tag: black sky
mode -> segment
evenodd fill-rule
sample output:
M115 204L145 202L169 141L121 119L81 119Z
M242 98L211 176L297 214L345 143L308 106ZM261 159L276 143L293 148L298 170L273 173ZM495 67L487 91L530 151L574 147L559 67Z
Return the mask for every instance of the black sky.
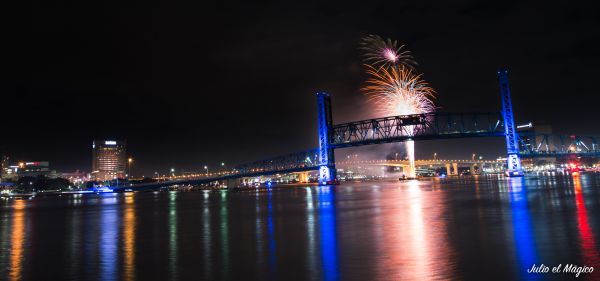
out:
M126 139L140 171L147 173L172 167L182 170L191 170L223 161L232 164L316 147L316 128L315 91L331 92L333 100L334 122L350 121L375 116L359 90L364 79L356 46L362 36L372 33L400 40L414 53L426 78L438 92L437 104L444 111L497 111L500 106L495 73L498 67L508 66L517 120L551 124L557 133L599 134L597 106L600 101L597 92L600 27L599 9L595 4L567 1L540 4L502 1L453 1L452 5L429 1L291 2L286 3L249 1L243 3L223 2L208 4L198 1L188 3L139 1L135 2L75 1L69 2L31 1L29 6L4 8L5 52L0 79L3 116L1 150L15 160L49 160L57 170L90 169L92 139ZM500 150L490 149L485 143L497 144L498 140L476 140L473 145L483 145L478 153L493 156ZM445 154L450 157L470 154L455 143ZM438 142L423 144L424 153L436 148Z

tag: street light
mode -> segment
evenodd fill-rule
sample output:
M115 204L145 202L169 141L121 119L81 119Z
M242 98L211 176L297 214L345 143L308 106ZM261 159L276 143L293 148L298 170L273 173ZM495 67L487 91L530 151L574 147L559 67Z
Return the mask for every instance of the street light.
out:
M204 168L206 172L206 176L208 177L208 166L206 165L205 164Z
M133 160L132 156L131 158L130 156L128 159L128 174L131 178L131 167Z
M437 154L435 151L433 156L434 158L434 160L437 160Z
M173 178L175 175L175 169L173 168L170 169L171 175Z

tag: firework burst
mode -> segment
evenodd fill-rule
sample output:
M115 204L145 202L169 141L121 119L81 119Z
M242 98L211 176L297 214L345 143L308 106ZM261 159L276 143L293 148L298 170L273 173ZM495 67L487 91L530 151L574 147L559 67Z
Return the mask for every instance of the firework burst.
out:
M405 115L429 113L435 110L434 102L435 92L422 78L421 74L416 73L414 67L416 63L409 51L403 50L404 45L398 46L397 42L390 39L384 40L376 35L369 35L363 39L362 48L365 52L364 61L366 72L369 77L362 89L371 102L375 104L377 111L385 115ZM405 144L410 165L406 173L411 179L417 176L414 162L414 141L409 139ZM410 125L405 128L411 137L414 133L415 125Z
M378 111L385 115L404 115L428 113L434 111L435 107L433 100L435 97L435 91L428 83L421 78L422 74L415 74L412 69L401 67L387 67L381 66L376 68L370 65L365 65L369 78L362 89L371 102L375 104Z
M404 45L400 45L394 40L389 39L385 40L377 35L369 35L364 37L360 45L362 50L364 51L363 58L364 63L373 66L387 66L402 65L409 68L414 68L417 64L410 52L411 51L406 50Z

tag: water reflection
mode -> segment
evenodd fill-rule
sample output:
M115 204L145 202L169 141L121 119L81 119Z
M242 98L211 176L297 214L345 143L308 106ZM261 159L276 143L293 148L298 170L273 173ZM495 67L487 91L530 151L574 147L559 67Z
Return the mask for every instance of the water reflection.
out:
M72 211L70 225L69 224L70 232L69 258L70 270L70 274L73 278L79 275L81 271L82 258L81 251L83 246L82 242L81 221L81 209L79 206L82 204L81 195L74 195L70 200L69 205L73 207Z
M272 277L275 277L276 271L277 260L276 251L276 243L274 230L273 215L273 200L272 196L273 194L271 188L269 188L268 192L267 215L268 213L267 222L268 248L269 271Z
M177 191L169 191L169 213L168 218L169 240L169 270L170 276L173 280L177 280L178 271L177 270L177 262L178 252L177 254L178 247L177 243L178 239L178 233L177 210Z
M229 260L229 237L228 214L227 191L223 190L221 192L220 222L220 226L221 234L220 232L221 242L222 260L222 264L221 269L222 279L226 280L229 279L229 273L230 269Z
M589 224L588 220L588 216L583 195L581 182L579 175L574 175L573 180L574 190L575 192L576 208L578 227L581 241L581 247L584 265L589 266L593 266L597 269L600 265L600 258L594 237L592 229Z
M24 253L25 229L26 201L22 200L16 200L13 206L13 217L11 237L10 271L10 280L22 280L22 275Z
M211 231L211 219L209 207L209 200L210 196L209 191L204 191L203 198L203 213L202 217L203 221L203 235L202 239L204 243L203 245L203 249L204 273L205 279L210 280L212 276L210 274L212 266L212 259L211 252L212 254L211 242L212 238Z
M423 193L416 182L411 182L408 188L409 196L410 196L408 210L408 217L410 226L410 252L411 258L414 262L415 270L422 272L427 272L427 260L426 252L427 254L429 252L428 245L425 240L426 236L423 215Z
M107 195L107 197L102 198L103 210L102 208L100 225L101 232L99 236L100 250L100 254L101 280L116 280L116 272L119 234L118 229L119 224L117 211L115 207L116 198L112 195Z
M315 213L313 193L310 187L305 187L306 195L305 199L307 206L307 241L308 247L306 251L309 274L311 280L317 280L318 266L316 257L318 254L315 235Z
M377 242L379 250L384 256L380 256L379 279L429 279L434 277L443 278L449 274L454 268L446 233L446 221L438 219L444 215L444 207L441 195L433 190L424 191L419 181L411 181L403 184L395 191L399 194L381 200L383 206L381 223L383 231L381 238ZM438 266L444 263L443 267Z
M136 225L136 218L134 202L134 193L130 193L125 196L124 219L123 229L124 247L123 251L125 256L124 259L124 280L135 280L135 247Z
M336 213L334 193L331 186L323 186L318 189L319 207L320 244L323 275L323 280L339 280L339 271L337 241Z
M255 279L260 280L413 280L423 279L468 280L547 277L548 275L527 275L525 270L535 263L580 263L599 267L597 220L599 181L585 175L578 179L556 177L549 180L496 179L471 182L464 180L362 183L346 183L333 187L288 187L255 190L87 195L77 200L49 196L28 201L8 200L0 215L0 279L96 280L124 279L129 280L174 279L231 280ZM48 229L58 230L47 234Z
M510 197L514 243L519 265L518 270L519 275L524 279L532 279L536 278L536 275L527 273L527 270L538 260L536 256L535 240L528 208L527 191L523 184L524 178L511 178L508 183L509 187Z
M264 263L263 254L263 246L264 248L263 237L264 233L263 230L263 226L261 202L261 198L260 194L257 189L255 192L255 209L254 207L255 215L255 225L254 229L256 246L256 270L259 274L260 277ZM257 278L262 280L263 278Z

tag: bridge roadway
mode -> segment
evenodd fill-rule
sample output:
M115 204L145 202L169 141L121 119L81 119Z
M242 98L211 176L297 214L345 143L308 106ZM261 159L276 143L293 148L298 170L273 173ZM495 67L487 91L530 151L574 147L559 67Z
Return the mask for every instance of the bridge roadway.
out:
M503 160L459 160L437 159L424 159L420 160L415 160L415 165L418 166L431 166L429 165L437 166L455 163L459 164L472 165L495 164L503 164L506 162ZM388 166L409 166L409 160L364 160L362 161L346 161L336 162L336 166L351 165L365 165Z
M305 165L305 166L287 169L275 170L270 170L258 169L242 173L237 171L202 174L191 176L179 176L158 178L157 182L121 186L112 188L116 191L156 189L163 187L178 185L197 185L206 184L217 181L224 181L278 174L283 174L305 172L318 170L318 165ZM415 161L416 166L445 166L449 175L457 173L449 171L452 164L453 171L457 171L458 165L481 166L485 164L494 165L492 164L503 165L506 161L498 160L459 160L437 159L423 159ZM407 160L364 160L362 161L344 161L336 162L336 165L342 166L355 165L384 166L390 166L405 167L409 165Z
M149 190L178 185L197 185L206 184L217 181L237 180L242 178L246 178L277 174L283 174L299 172L313 171L318 170L318 166L307 166L305 167L288 169L276 171L267 171L257 170L253 172L245 173L235 172L237 171L211 174L207 176L183 176L169 177L169 180L138 184L115 187L111 187L114 191L139 190Z

